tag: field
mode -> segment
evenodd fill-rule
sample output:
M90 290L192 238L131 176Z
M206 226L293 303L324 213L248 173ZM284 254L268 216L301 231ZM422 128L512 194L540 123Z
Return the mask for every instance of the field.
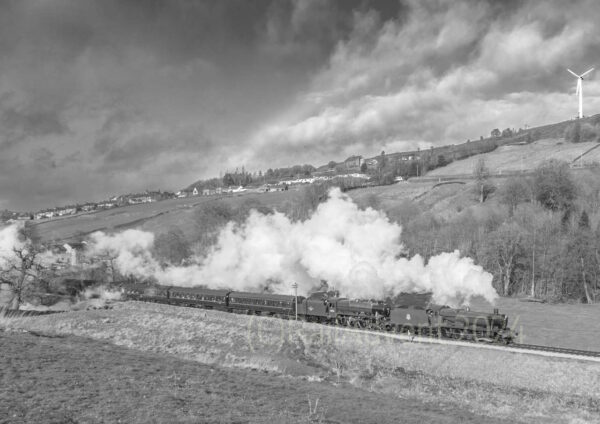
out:
M521 334L518 341L527 344L533 344L595 351L600 352L600 338L593 332L600 326L600 304L547 304L531 302L523 302L513 298L498 298L496 305L500 312L509 315L509 326L518 330ZM491 312L492 306L483 301L475 300L471 306L473 310L481 310Z
M597 142L568 143L561 139L544 139L525 145L511 145L501 146L491 152L474 156L453 162L444 167L438 168L427 173L427 177L458 175L472 175L475 165L479 159L483 158L492 175L496 175L508 172L529 171L534 169L546 160L555 159L571 162L587 151L599 145ZM588 164L598 160L600 156L600 150L595 149L583 156L583 163Z
M172 225L190 225L193 221L193 215L195 208L207 202L213 202L221 199L235 206L249 199L258 198L263 204L276 207L290 200L296 191L286 191L260 194L252 193L221 197L213 196L202 196L167 200L153 203L133 205L49 220L34 221L34 226L43 241L55 241L68 240L97 231L111 232L124 230L130 228L137 228L158 233L165 231Z
M442 405L429 404L356 389L350 384L326 384L254 370L214 366L159 353L143 352L85 338L70 336L58 338L40 337L25 333L0 333L0 343L3 347L3 358L0 362L0 423L79 423L102 422L145 423L151 422L178 423L300 423L319 422L340 423L344 422L371 423L391 422L402 416L402 423L436 422L441 423L468 422L507 422L500 419L488 419L465 410L449 410Z
M47 385L58 386L77 387L76 398L83 397L83 406L77 406L71 416L74 421L95 421L93 414L86 419L85 413L99 413L111 398L118 397L116 404L108 407L108 416L128 422L143 422L149 416L159 417L157 421L193 422L201 416L208 422L265 422L387 422L401 418L403 422L518 422L537 423L560 422L594 422L600 411L600 363L569 360L454 346L426 345L401 341L371 334L360 334L321 325L161 305L127 302L116 304L113 310L71 312L57 315L4 321L0 325L6 329L1 343L33 343L31 348L11 348L2 363L5 378L2 405L9 405L11 413L24 414L25 407L19 412L20 405L44 402L37 414L51 407L57 414L65 412L59 405L61 394L43 390ZM19 333L22 329L65 338L37 338ZM315 414L308 414L308 397L313 404L319 398L319 406ZM105 341L130 350L103 345L79 337ZM177 405L183 415L170 415L169 406ZM46 357L52 350L67 363ZM20 381L27 381L13 390L5 389ZM83 376L79 380L71 370L82 370ZM143 407L136 410L126 407L138 402ZM39 344L51 344L52 348L41 348ZM153 415L134 415L146 413L145 405Z

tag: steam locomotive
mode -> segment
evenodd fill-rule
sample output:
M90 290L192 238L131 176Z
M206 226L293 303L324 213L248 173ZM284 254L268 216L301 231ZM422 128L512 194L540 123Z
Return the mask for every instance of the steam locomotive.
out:
M493 313L473 312L468 309L458 309L430 303L431 294L402 294L386 301L356 300L341 297L335 292L316 292L307 297L198 288L190 288L166 286L151 286L140 283L124 285L122 291L127 299L220 310L231 312L273 316L286 319L295 318L311 322L383 331L396 332L417 335L501 343L508 344L513 341L514 334L508 326L508 317L495 309Z

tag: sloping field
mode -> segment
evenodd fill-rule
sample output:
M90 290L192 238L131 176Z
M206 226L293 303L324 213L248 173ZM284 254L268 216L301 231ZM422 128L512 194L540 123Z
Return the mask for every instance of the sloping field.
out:
M530 144L501 146L491 152L474 156L461 160L453 162L446 166L427 173L427 177L454 175L472 175L475 165L479 159L483 158L492 175L500 175L507 172L529 171L534 169L546 160L555 159L571 162L590 149L599 144L595 142L587 142L574 144L565 142L564 139L546 139L536 141ZM584 164L600 159L600 151L595 149L583 157Z
M442 403L455 422L485 422L499 419L513 422L548 423L575 420L579 422L595 422L600 410L600 363L551 358L469 347L412 343L374 334L356 333L335 327L284 320L154 304L128 302L116 305L114 310L85 311L3 321L0 325L10 332L22 329L57 335L73 335L108 341L118 345L161 355L166 354L216 367L245 370L252 369L293 381L310 381L368 391L379 396L389 396L413 402L416 409ZM341 417L331 417L324 411L324 421L331 419L335 422L370 422ZM465 410L472 414L485 415L479 418L461 418L452 414ZM378 410L383 406L376 402L362 405L364 409Z
M211 196L168 200L154 203L134 205L50 220L35 221L34 225L43 241L65 241L97 231L103 231L107 232L120 231L130 228L137 228L157 234L168 231L171 226L177 226L184 230L194 225L196 219L195 214L197 209L208 202L224 201L235 208L244 202L254 202L270 208L279 209L296 196L298 192L294 190L280 192L256 193L246 193L238 195L221 197ZM360 204L366 202L368 198L373 196L377 198L381 205L390 207L403 200L412 200L419 199L430 192L441 192L462 190L460 187L440 187L433 190L435 183L425 182L423 183L400 183L388 186L373 187L348 191L348 195Z
M600 304L548 304L532 302L523 302L513 298L499 298L495 307L499 308L500 312L509 316L509 326L518 330L521 334L518 341L522 343L595 351L600 352L600 337L596 336L600 323ZM483 300L475 299L471 306L472 310L491 311L493 307Z
M378 206L388 207L398 203L399 201L408 200L415 200L420 198L434 188L435 183L427 182L417 182L415 183L402 182L391 185L371 187L352 190L346 193L359 205L366 205L373 202L374 198Z
M252 193L222 197L212 196L165 200L160 202L127 206L68 217L49 220L35 221L34 225L43 241L53 241L68 240L81 235L86 235L96 231L117 231L129 228L139 228L153 230L168 230L169 226L187 222L191 219L194 209L203 204L222 200L235 206L249 199L256 198L263 204L275 207L287 201L294 195L295 191L286 191L260 194Z

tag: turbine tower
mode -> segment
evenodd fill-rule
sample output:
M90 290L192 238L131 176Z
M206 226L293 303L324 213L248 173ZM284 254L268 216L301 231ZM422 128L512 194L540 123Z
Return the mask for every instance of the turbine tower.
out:
M576 92L579 96L579 119L583 118L583 99L582 82L584 78L582 78L594 70L594 68L592 68L580 75L577 74L571 70L567 68L568 73L569 72L578 79L577 82Z

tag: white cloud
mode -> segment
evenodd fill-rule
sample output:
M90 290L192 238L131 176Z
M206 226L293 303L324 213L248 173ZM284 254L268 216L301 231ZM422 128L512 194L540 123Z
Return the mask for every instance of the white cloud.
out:
M568 119L575 113L571 112L569 93L564 91L569 77L564 70L568 63L587 61L586 52L600 48L600 40L592 31L595 25L593 15L575 6L558 3L543 5L527 3L514 10L498 10L498 5L468 2L412 1L408 16L403 20L391 20L382 24L373 13L355 13L354 30L348 39L339 42L326 67L314 76L310 87L281 116L255 133L246 156L275 156L300 145L304 150L300 154L304 160L326 161L320 155L375 154L384 144L407 148L419 145L453 143L488 134L492 128L543 124ZM587 111L598 111L594 87L591 83L586 97ZM588 4L590 11L598 8Z

